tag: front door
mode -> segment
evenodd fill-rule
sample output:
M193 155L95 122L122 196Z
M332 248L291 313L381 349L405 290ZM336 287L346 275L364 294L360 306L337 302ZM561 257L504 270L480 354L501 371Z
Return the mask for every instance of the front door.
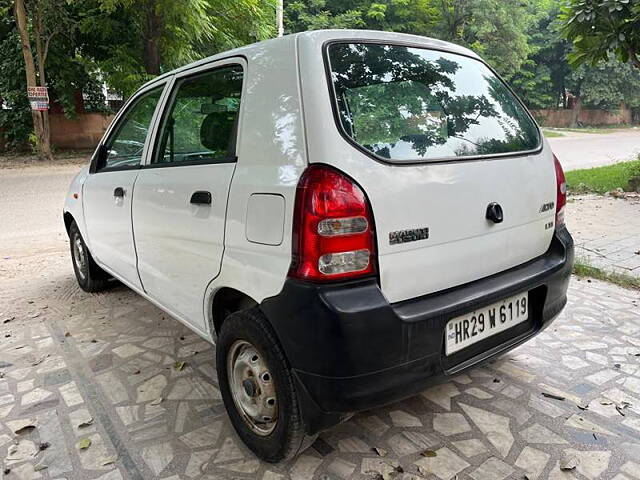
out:
M206 331L203 306L203 301L207 285L219 274L224 248L225 219L228 193L235 166L235 140L242 88L243 68L237 63L227 63L205 71L177 76L155 140L156 147L148 165L141 169L136 183L133 207L133 221L139 274L147 294L171 312L202 332Z
M141 288L140 280L137 271L131 219L132 196L135 182L146 148L149 129L164 86L159 86L141 94L129 104L97 152L92 171L86 180L83 189L83 203L89 248L94 258L102 265L132 287Z

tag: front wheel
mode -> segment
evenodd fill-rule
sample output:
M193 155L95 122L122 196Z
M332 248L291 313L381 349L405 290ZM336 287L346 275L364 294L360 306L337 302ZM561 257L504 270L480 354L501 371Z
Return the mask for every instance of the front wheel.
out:
M247 446L261 459L273 463L292 458L312 444L315 436L306 436L291 372L283 352L268 322L258 308L252 308L231 314L223 324L216 347L216 356L218 379L224 403L235 430Z
M69 231L70 247L73 267L75 275L79 285L84 291L91 292L98 292L106 289L110 276L96 264L84 241L75 220L70 225Z

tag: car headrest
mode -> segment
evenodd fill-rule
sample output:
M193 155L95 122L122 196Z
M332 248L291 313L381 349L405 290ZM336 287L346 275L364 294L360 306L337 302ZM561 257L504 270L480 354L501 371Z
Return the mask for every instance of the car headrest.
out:
M200 134L201 144L206 148L213 151L226 151L229 146L231 136L234 126L236 116L235 112L214 112L208 114L204 119L201 125Z

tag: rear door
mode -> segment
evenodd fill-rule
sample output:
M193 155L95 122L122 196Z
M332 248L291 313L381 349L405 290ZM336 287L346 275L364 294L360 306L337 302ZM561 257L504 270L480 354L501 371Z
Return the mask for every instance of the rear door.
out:
M154 141L155 148L148 164L141 170L137 180L133 208L133 221L138 260L138 270L146 292L171 312L201 331L206 331L203 309L203 302L206 286L219 274L224 248L225 218L229 188L236 163L235 142L243 81L243 60L237 59L218 63L177 75Z
M516 266L544 253L549 245L554 231L555 169L549 149L543 149L538 129L526 110L499 78L479 60L468 56L423 48L377 42L337 41L329 44L325 51L331 99L324 106L305 91L306 119L310 120L310 161L333 164L353 177L366 192L373 210L378 246L378 263L382 290L390 302L398 302L463 284ZM315 71L302 67L303 85ZM319 129L319 124L335 123L335 129ZM502 220L494 217L496 212L502 211Z
M150 126L164 88L163 84L142 92L130 101L102 145L97 151L89 174L83 186L83 205L90 251L97 261L133 287L142 288L136 267L136 257L133 239L131 220L131 203L134 186L142 160L147 152Z

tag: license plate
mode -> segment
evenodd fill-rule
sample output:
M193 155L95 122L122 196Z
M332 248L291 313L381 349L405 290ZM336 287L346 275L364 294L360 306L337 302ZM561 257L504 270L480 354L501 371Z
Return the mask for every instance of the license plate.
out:
M450 355L476 343L525 321L528 319L528 293L522 293L464 315L454 318L447 323L445 331L445 349L446 355Z

